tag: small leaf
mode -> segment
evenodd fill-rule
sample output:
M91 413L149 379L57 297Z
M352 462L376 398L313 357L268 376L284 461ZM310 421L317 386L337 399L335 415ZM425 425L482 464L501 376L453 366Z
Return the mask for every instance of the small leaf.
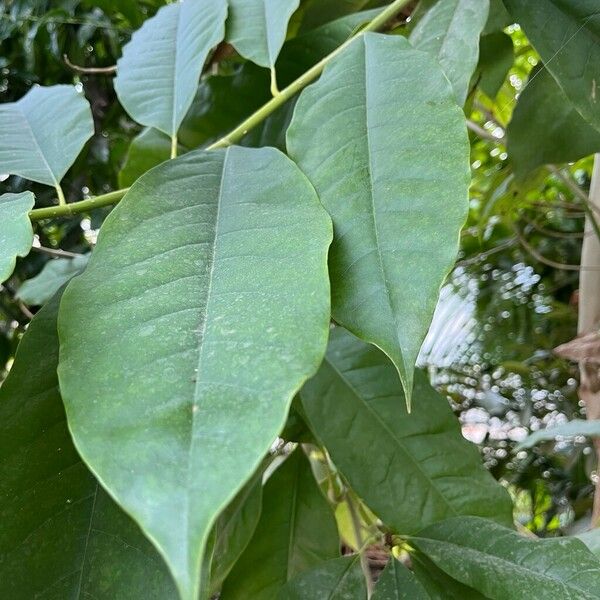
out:
M477 75L479 79L479 88L492 99L495 98L503 84L515 60L513 42L511 37L505 33L501 31L482 36L480 42L480 57L477 71Z
M433 525L421 532L410 541L450 576L478 590L493 600L529 600L533 597L566 600L591 600L600 598L600 563L581 541L573 538L562 538L538 540L523 537L513 531L490 521L475 517L459 517Z
M600 420L585 420L575 419L564 424L539 430L531 434L522 442L517 446L516 450L532 447L543 441L555 440L558 437L575 437L577 436L600 437Z
M83 255L73 258L62 258L52 259L47 262L39 274L23 283L20 287L15 297L30 305L39 306L44 304L66 283L73 277L81 273L87 264L90 255Z
M520 95L507 130L508 154L518 176L522 177L539 166L546 164L573 162L600 150L600 133L588 124L567 98L545 66L542 64L533 70L526 85Z
M431 320L441 284L456 258L460 228L465 220L469 179L469 151L464 116L454 101L448 81L430 56L415 49L402 37L367 34L353 41L325 70L319 81L302 91L287 136L289 153L310 178L334 223L335 238L330 255L333 318L361 338L380 347L395 363L410 401L415 360Z
M598 19L598 6L596 0L581 0L577 2L571 2L564 0L503 0L506 6L516 22L518 22L541 57L544 63L564 92L580 113L593 127L600 131L600 45L598 41L600 34L600 19Z
M171 137L175 136L194 98L203 66L210 50L223 39L227 7L226 0L205 0L201 2L197 1L179 2L162 7L155 16L145 21L142 27L134 33L131 40L123 49L123 54L117 63L117 74L114 84L119 99L130 116L141 124L158 129Z
M430 54L436 58L452 85L457 102L461 107L464 103L469 89L469 82L477 64L479 53L479 38L488 18L489 8L489 0L439 0L416 25L409 38L413 46Z
M96 248L84 273L70 282L64 295L59 322L61 345L60 381L72 433L80 453L120 504L133 516L164 555L177 582L183 600L196 600L203 551L214 520L253 474L284 424L291 400L304 381L316 371L324 353L329 327L329 289L326 261L332 226L312 187L291 160L272 148L254 149L232 147L222 151L195 151L157 166L139 179L103 224Z
M314 600L318 599L337 600L367 600L367 591L365 577L361 568L359 555L353 555L330 560L321 564L312 570L298 575L287 584L280 592L277 597L278 600Z
M0 597L15 600L27 600L35 598L121 600L144 598L155 600L175 600L177 592L163 561L132 520L122 512L101 488L78 456L71 441L59 392L56 371L58 360L58 339L56 329L59 296L55 296L33 319L18 348L12 369L0 389L0 555Z
M328 450L333 461L355 491L386 525L401 534L415 533L425 526L455 515L476 515L490 517L510 525L512 508L509 496L484 468L476 448L462 437L458 422L445 399L432 389L423 373L416 372L414 395L417 401L412 413L408 415L403 405L403 396L392 365L379 350L360 341L339 327L332 331L326 357L317 375L304 385L300 394L303 407L313 433Z
M0 196L0 283L8 279L14 270L17 256L23 257L28 254L33 243L33 229L28 215L35 202L34 195L29 191L16 194L7 193Z
M371 600L430 600L430 597L413 573L392 556L387 565L381 574Z
M56 187L79 154L85 143L93 134L94 130L91 111L88 101L71 85L57 85L49 87L35 86L17 102L0 104L0 170L4 173L18 175L27 179Z
M321 492L313 476L310 463L298 447L274 473L266 483L263 498L263 507L259 523L252 540L224 583L220 598L224 600L269 600L275 597L280 589L294 576L340 554L340 544L335 519L331 508Z

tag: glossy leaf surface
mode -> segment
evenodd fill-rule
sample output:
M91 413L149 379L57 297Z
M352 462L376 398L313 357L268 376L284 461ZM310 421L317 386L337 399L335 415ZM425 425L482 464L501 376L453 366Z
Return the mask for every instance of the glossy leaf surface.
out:
M3 194L0 198L0 283L9 278L15 268L16 258L26 256L30 251L33 241L33 229L28 214L33 207L35 202L34 195L30 192L24 192L17 194Z
M86 141L93 135L94 129L91 111L88 101L71 85L57 85L49 87L35 86L17 102L0 104L0 171L52 186L57 186L82 149Z
M58 339L56 329L59 297L55 297L33 319L19 346L12 370L0 389L0 557L0 597L15 600L29 600L33 598L66 599L130 600L134 599L175 600L177 594L167 569L160 557L132 520L123 513L101 488L78 456L71 440L58 387L56 372L58 361Z
M326 69L318 82L305 89L298 101L287 137L289 152L311 180L334 223L335 238L330 255L333 318L363 339L377 345L392 359L400 375L409 401L416 357L431 319L441 284L454 261L458 246L458 234L466 216L469 175L468 162L469 153L464 118L456 104L447 80L431 56L412 48L404 38L367 33L351 44ZM410 113L410 119L400 119L398 115Z
M409 416L404 406L403 395L391 363L379 350L360 341L341 328L336 328L331 334L327 355L317 375L305 384L301 392L302 405L314 434L328 450L333 461L355 491L385 524L399 533L414 533L427 525L452 516L469 514L488 517L508 524L512 522L510 497L482 466L477 449L462 437L458 423L446 400L431 388L424 374L417 371L415 381L415 407Z
M412 572L392 556L378 580L372 600L428 600L431 598Z
M78 450L111 493L135 518L167 559L184 600L195 600L198 591L201 556L215 518L250 477L283 426L291 400L306 378L315 373L325 349L329 319L329 289L326 261L332 226L306 178L289 159L274 149L248 149L233 147L223 151L193 152L159 166L140 178L105 222L85 273L71 282L64 295L59 323L61 342L60 380L70 424Z

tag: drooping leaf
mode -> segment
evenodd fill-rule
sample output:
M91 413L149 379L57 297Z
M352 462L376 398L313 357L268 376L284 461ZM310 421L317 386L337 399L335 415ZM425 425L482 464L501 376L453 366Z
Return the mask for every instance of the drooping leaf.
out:
M60 381L73 436L80 453L117 500L136 519L167 560L184 600L196 600L202 551L215 518L250 477L285 423L288 407L296 391L318 367L325 349L329 319L329 289L326 260L332 225L307 180L291 161L273 148L249 149L233 147L223 151L196 151L158 166L140 178L105 222L86 271L70 283L64 295L59 322L61 341Z
M321 562L340 556L340 544L334 515L328 503L322 494L313 476L310 463L298 447L275 472L267 482L263 497L263 508L258 526L252 539L225 582L220 597L224 600L270 600L276 597L279 590L293 577L316 566Z
M480 44L480 56L477 72L479 88L492 99L496 97L506 78L508 73L512 66L514 61L514 50L512 38L508 35L502 32L495 32L481 37Z
M485 36L496 32L500 32L513 23L514 23L514 20L506 9L502 0L490 0L489 15L486 24L482 33Z
M341 328L336 328L331 334L326 357L317 375L304 385L300 394L304 410L314 434L328 450L334 463L356 492L384 523L400 534L415 533L425 526L455 515L475 515L488 517L507 524L512 522L510 497L482 466L477 449L462 437L458 422L445 399L431 388L424 373L417 372L415 379L415 407L409 416L403 405L403 395L391 363L378 349L363 343Z
M387 565L381 574L371 600L430 600L430 597L413 573L401 563L392 556Z
M600 80L600 45L598 41L600 34L600 19L596 0L579 0L575 2L568 0L504 0L506 7L519 24L566 95L585 119L596 129L600 131L600 91L598 87Z
M411 539L412 543L439 567L452 577L480 591L493 600L529 600L533 597L540 598L559 598L563 600L591 600L600 598L600 562L581 541L573 538L560 538L541 540L532 540L488 520L475 517L458 517L429 527Z
M317 599L338 600L367 600L367 591L365 577L361 568L359 556L355 555L330 560L323 563L311 570L298 575L287 584L278 594L277 600L313 600Z
M289 152L311 180L334 223L335 237L330 256L333 318L366 341L376 344L394 361L410 400L415 360L431 319L441 284L454 261L458 245L458 234L466 216L469 175L469 153L464 116L455 103L448 81L430 56L415 49L402 37L367 34L356 39L326 69L317 83L305 89L298 101L287 136Z
M39 274L23 283L17 292L16 297L27 304L37 306L44 304L66 283L73 277L83 271L89 259L89 254L78 256L74 258L60 258L49 260L44 266Z
M479 38L488 18L489 8L489 0L439 0L423 17L416 25L409 38L413 46L430 54L436 58L452 85L457 102L461 107L466 99L469 87L469 82L477 64L479 55Z
M539 430L532 433L522 442L518 445L517 450L533 447L537 444L544 441L554 440L558 437L575 437L579 436L600 437L600 420L587 420L575 419L564 424Z
M227 5L226 0L205 0L173 3L161 8L155 16L147 20L123 49L123 54L117 64L117 74L114 84L119 99L130 116L141 124L158 129L171 137L175 136L183 119L193 100L203 66L210 50L223 39Z
M600 150L600 132L590 126L579 113L560 88L545 66L541 65L532 71L528 82L520 95L507 130L508 153L518 175L522 177L542 164L573 162Z
M30 251L33 241L33 229L28 214L33 207L35 202L34 195L29 191L16 194L3 194L0 198L0 283L8 279L14 270L17 256L26 256Z
M49 87L35 86L17 102L0 104L0 171L52 186L57 186L82 149L86 141L93 135L94 128L89 102L71 85L56 85Z
M0 548L0 597L15 600L30 600L34 598L120 600L143 598L159 600L176 600L176 590L163 561L132 520L124 514L102 489L80 459L71 441L59 392L56 371L58 360L58 339L56 329L59 296L55 296L33 319L19 346L13 367L0 390Z

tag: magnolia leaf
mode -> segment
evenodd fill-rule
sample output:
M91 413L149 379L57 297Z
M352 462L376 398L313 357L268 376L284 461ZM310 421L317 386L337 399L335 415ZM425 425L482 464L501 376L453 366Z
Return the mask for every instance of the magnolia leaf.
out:
M508 153L518 176L522 177L539 166L546 164L574 162L600 150L600 132L590 126L574 107L542 63L531 73L529 81L520 95L507 130L507 143Z
M15 297L27 304L40 306L46 302L66 283L73 277L81 273L87 264L90 255L85 254L72 258L58 258L49 260L44 266L39 274L23 283L19 289Z
M119 509L98 484L81 460L72 444L58 387L56 372L58 361L58 339L56 329L59 296L56 296L34 317L18 348L14 364L0 391L0 554L0 597L13 600L28 600L34 598L121 600L144 598L159 600L176 600L176 588L163 561L132 520Z
M4 173L18 175L27 179L56 187L79 154L85 143L94 133L93 121L89 103L72 85L57 85L49 87L35 86L17 102L0 104L0 170Z
M392 556L387 565L381 574L371 600L430 600L430 597L414 574L401 563Z
M595 528L577 535L576 537L580 540L600 559L600 529Z
M318 82L305 89L299 99L287 136L289 153L309 177L334 222L335 237L330 256L333 318L363 339L380 347L394 362L406 391L406 401L410 402L415 361L433 314L440 287L456 257L460 229L466 217L469 179L469 150L464 115L455 103L449 83L431 56L414 49L401 37L368 33L354 40L326 69Z
M223 39L227 5L226 0L204 0L172 3L161 8L154 17L147 20L123 49L123 54L117 63L117 75L114 82L115 90L121 103L132 118L144 125L158 129L171 137L175 136L194 98L203 66L210 50Z
M16 194L8 193L0 196L0 283L8 279L14 270L17 256L23 257L28 254L33 243L33 229L28 215L35 202L34 195L29 191Z
M301 27L302 32L313 30L321 26L330 24L332 22L346 16L351 16L361 10L370 3L369 0L306 0L303 4L303 11Z
M477 449L462 437L459 424L446 400L431 388L424 373L417 372L414 392L416 400L413 412L408 416L403 401L403 395L392 365L379 350L360 341L340 327L332 331L326 357L317 375L304 385L300 395L305 413L315 437L327 448L334 463L356 492L386 525L401 534L415 533L425 526L455 515L475 515L488 517L507 524L512 523L512 507L509 495L483 467Z
M481 90L492 99L495 98L502 86L515 60L513 42L511 37L503 32L496 32L481 37L480 46L480 55L478 68L476 74L478 78L478 85Z
M488 18L489 8L489 0L439 0L416 25L409 38L414 47L429 53L436 58L452 85L457 102L461 107L464 103L469 89L469 83L478 61L479 51L479 38Z
M519 450L532 447L541 442L545 441L554 440L558 437L574 437L579 436L600 437L600 420L587 420L575 419L561 425L540 430L531 434L522 442L517 446L516 450Z
M338 557L340 553L340 544L333 512L320 490L313 476L310 463L298 447L274 473L265 485L263 507L259 523L252 539L225 582L220 596L221 600L269 600L276 597L279 590L294 576L313 567L326 560Z
M289 159L273 148L253 149L233 147L220 151L196 151L157 166L139 179L104 223L86 271L70 283L64 295L59 322L61 341L60 381L72 433L79 452L118 502L132 515L163 554L175 578L183 600L196 600L200 584L200 567L207 537L217 516L250 477L284 425L291 400L304 381L316 371L324 353L329 327L329 287L326 260L332 225L308 181Z
M596 0L580 0L573 2L566 0L503 0L506 6L514 18L520 25L565 94L584 118L596 129L600 131L600 92L598 88L600 81L600 20L598 16L598 4Z
M600 598L600 562L581 541L574 538L560 538L541 540L526 538L511 530L485 519L474 517L457 517L429 527L410 540L414 545L447 574L461 582L474 588L494 600L530 600L533 592L536 598L559 598L563 600L591 600Z
M314 600L318 599L337 600L367 600L367 588L364 574L361 567L359 554L330 560L323 563L311 570L300 574L290 581L278 594L277 600Z

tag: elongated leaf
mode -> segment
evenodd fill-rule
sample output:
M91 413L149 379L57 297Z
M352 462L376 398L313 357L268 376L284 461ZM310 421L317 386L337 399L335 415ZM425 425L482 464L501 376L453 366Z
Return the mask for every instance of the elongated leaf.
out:
M367 600L367 591L365 577L361 568L359 556L355 555L330 560L307 572L302 573L293 579L282 589L277 597L278 600L313 600L317 599L338 600Z
M173 3L161 8L155 16L147 20L123 49L123 55L117 63L117 75L115 79L115 90L122 104L132 118L144 125L155 128L171 136L176 135L180 125L194 98L202 68L211 49L223 39L227 7L226 0L204 0Z
M430 597L413 573L397 560L392 557L378 580L372 600L429 600Z
M548 68L566 95L585 119L600 131L600 91L598 87L600 80L600 45L598 41L600 34L600 21L597 0L579 0L575 2L568 0L504 0L506 6L514 18L521 26Z
M490 5L488 19L482 34L486 35L498 32L502 32L506 27L514 23L514 18L509 14L504 5L503 0L490 0Z
M67 427L56 374L58 359L58 343L56 324L58 295L34 317L19 346L13 367L0 390L0 544L0 597L13 600L29 600L33 598L121 600L143 599L172 600L176 599L176 590L164 563L130 518L125 515L98 485L75 451Z
M264 502L260 520L252 540L225 582L221 595L222 600L269 600L276 597L279 590L294 576L340 554L340 544L333 512L321 492L313 476L309 462L298 447L269 479L264 489Z
M0 105L0 170L4 173L14 174L37 182L53 186L57 186L82 149L85 143L93 134L94 129L90 106L83 96L77 92L74 86L64 85L57 85L50 87L35 86L17 102Z
M531 73L528 83L520 95L510 123L507 129L508 152L517 174L521 176L544 164L569 162L577 160L600 150L600 132L589 126L565 95L543 64Z
M30 305L42 305L47 301L66 283L73 277L81 272L87 264L89 257L88 255L83 255L73 258L60 258L49 260L38 275L23 283L16 294L17 298Z
M403 405L403 396L392 365L379 350L361 342L341 328L336 328L332 333L326 357L318 373L301 390L302 405L314 434L328 450L334 462L356 492L384 523L399 533L415 533L425 526L455 515L474 515L490 517L507 524L511 523L511 503L507 493L482 466L477 449L462 437L458 423L446 400L431 388L425 375L418 371L415 381L415 408L409 416Z
M544 540L531 540L490 521L475 517L459 517L431 526L410 541L437 565L452 577L480 591L493 600L529 600L533 597L544 599L559 598L563 600L590 600L600 598L600 563L581 541L573 538L563 538Z
M229 0L229 15L227 33L227 38L240 54L258 65L272 69L285 40L288 23L292 15L299 5L299 0Z
M466 99L469 87L469 82L477 64L479 55L479 38L488 18L489 8L489 0L439 0L416 25L409 38L414 47L429 53L437 59L452 85L458 105L462 106Z
M600 437L600 420L587 420L575 419L561 425L540 430L529 435L524 441L520 443L517 449L529 448L543 441L553 440L559 437L572 437L577 436Z
M496 97L506 78L508 73L514 62L514 48L512 38L501 31L482 36L480 43L480 58L477 72L479 88L492 99Z
M410 401L415 360L435 308L440 285L454 261L458 245L458 233L465 219L469 178L468 147L464 117L454 101L448 81L430 56L414 49L401 37L366 34L355 41L326 68L319 82L304 90L298 102L287 137L290 154L310 178L334 223L335 238L330 257L330 270L334 319L360 337L380 347L394 361Z
M301 31L311 30L362 10L369 2L369 0L308 0L304 3L303 10L303 17L301 25Z
M184 600L196 600L202 552L214 520L252 474L284 424L292 396L320 364L328 334L329 296L326 261L332 226L309 183L292 162L276 150L232 147L224 151L192 152L157 167L141 177L106 220L86 271L69 284L60 308L61 360L59 375L70 424L78 450L111 493L141 525L166 558Z
M33 241L33 229L28 214L33 207L35 202L34 195L30 192L24 192L17 194L3 194L0 198L0 283L9 278L14 269L17 256L26 256L30 251Z

